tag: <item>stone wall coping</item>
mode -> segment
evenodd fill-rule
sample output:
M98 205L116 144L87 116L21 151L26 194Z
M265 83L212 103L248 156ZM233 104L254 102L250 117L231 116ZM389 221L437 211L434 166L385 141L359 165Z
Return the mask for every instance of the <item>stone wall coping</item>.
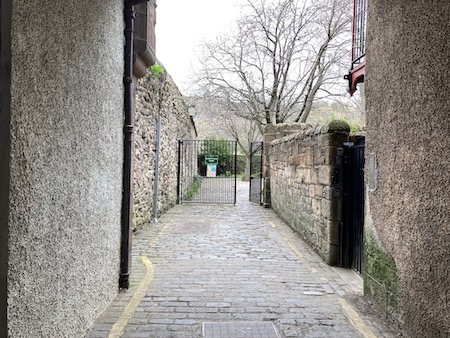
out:
M350 131L350 127L345 121L339 120L333 120L327 124L319 125L310 125L306 128L302 130L270 142L270 145L276 145L293 141L294 140L301 140L321 134L334 133L344 133L348 134ZM267 126L265 130L268 130ZM271 131L275 129L269 129Z

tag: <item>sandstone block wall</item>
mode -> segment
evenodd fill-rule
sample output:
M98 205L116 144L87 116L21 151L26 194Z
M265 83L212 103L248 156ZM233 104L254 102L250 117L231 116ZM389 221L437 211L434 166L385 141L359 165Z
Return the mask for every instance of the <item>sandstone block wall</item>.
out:
M267 207L271 207L270 175L269 146L270 142L276 139L279 139L287 135L291 134L310 128L314 127L313 125L304 123L287 123L283 124L273 125L270 124L266 126L264 131L263 138L263 179L262 196L263 204Z
M140 80L136 92L135 142L134 173L134 192L133 227L136 229L151 221L152 217L156 145L156 123L158 114L161 113L161 145L158 206L159 215L175 205L177 196L177 174L178 152L178 140L183 139L191 140L196 138L195 126L181 94L170 76L168 74L164 83L148 75Z
M341 219L341 179L333 183L333 175L335 175L337 149L348 138L349 126L343 122L333 121L327 125L307 128L303 130L273 141L267 147L269 164L271 204L273 209L295 230L299 233L328 264L335 265L338 261L338 225ZM272 130L273 134L277 135L277 130Z

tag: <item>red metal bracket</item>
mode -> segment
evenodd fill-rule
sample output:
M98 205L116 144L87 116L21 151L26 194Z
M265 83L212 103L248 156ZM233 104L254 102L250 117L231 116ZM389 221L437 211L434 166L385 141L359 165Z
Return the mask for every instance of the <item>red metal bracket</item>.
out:
M345 79L349 81L348 93L352 96L357 89L357 84L360 83L364 82L365 70L365 61L361 63L360 63L350 70L349 74L344 76L344 80Z

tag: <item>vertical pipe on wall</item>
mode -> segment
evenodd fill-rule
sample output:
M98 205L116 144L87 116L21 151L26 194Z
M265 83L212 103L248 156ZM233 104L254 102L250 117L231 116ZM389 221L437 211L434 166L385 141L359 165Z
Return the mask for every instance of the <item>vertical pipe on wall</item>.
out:
M181 204L181 153L183 141L182 140L178 140L178 156L177 175L177 204Z
M237 198L237 167L236 169L237 162L237 141L234 141L234 203L232 204L236 204Z
M10 161L10 122L11 112L10 107L11 95L10 91L11 77L11 0L0 0L0 51L1 55L0 60L0 134L0 337L8 337L7 330L7 286L8 264L9 214L9 199L10 171L9 167Z
M131 264L131 244L133 193L133 130L134 122L133 99L133 38L135 15L133 6L149 0L125 0L124 14L125 28L124 33L125 37L124 56L124 151L123 176L122 220L121 239L121 258L119 284L119 288L129 288L129 279Z
M155 169L154 184L153 205L152 212L153 216L152 218L152 222L156 223L158 222L157 218L158 202L159 179L160 167L160 148L161 120L161 112L162 111L160 111L157 118L156 131L156 158ZM161 110L161 106L160 109Z
M133 56L133 35L135 12L134 14L133 5L131 1L125 1L124 17L125 23L125 33L124 74L124 151L123 176L122 220L121 239L121 259L119 285L120 288L129 288L129 281L131 257L131 235L132 205L132 188L133 166L133 155L132 151L133 141L133 131L134 119L132 105L132 78Z

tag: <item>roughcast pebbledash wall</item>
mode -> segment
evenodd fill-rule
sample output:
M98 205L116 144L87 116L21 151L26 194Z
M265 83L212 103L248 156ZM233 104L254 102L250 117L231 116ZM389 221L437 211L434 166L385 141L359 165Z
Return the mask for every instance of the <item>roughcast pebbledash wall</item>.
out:
M6 91L2 81L2 99L10 93L10 107L2 107L2 114L10 114L10 147L1 142L2 152L9 151L9 219L7 278L7 337L82 337L94 320L116 294L118 288L122 186L123 139L123 28L123 2L108 0L82 0L78 1L2 0L2 12L9 7L11 22L11 46L2 45L2 55L10 47L11 67L10 91ZM1 218L2 237L6 228Z
M450 153L450 89L449 82L450 56L450 1L439 1L369 0L368 17L368 40L366 60L366 120L367 126L366 149L366 227L372 246L376 245L391 257L396 266L398 275L398 298L400 318L409 337L450 337L450 179L449 163ZM392 279L391 272L376 275L378 284L389 285ZM383 301L388 295L376 292L375 288L365 289L368 296ZM380 265L383 259L372 263Z

